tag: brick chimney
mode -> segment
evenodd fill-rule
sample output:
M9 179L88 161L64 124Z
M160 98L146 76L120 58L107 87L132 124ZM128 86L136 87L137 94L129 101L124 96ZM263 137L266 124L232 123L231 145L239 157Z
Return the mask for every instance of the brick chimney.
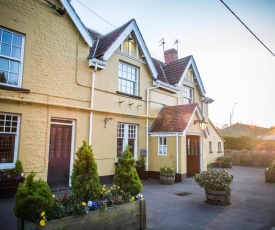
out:
M172 48L173 49L166 50L164 53L165 63L168 63L178 60L178 54L176 49Z

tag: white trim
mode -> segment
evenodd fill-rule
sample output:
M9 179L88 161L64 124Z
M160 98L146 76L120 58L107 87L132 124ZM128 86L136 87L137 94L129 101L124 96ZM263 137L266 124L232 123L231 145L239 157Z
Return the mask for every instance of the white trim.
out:
M141 63L144 64L146 64L146 62L141 59L139 59L135 57L131 56L128 54L124 52L116 50L115 53L121 54L122 55L126 57Z
M201 78L196 65L194 59L192 55L186 67L178 84L178 85L182 85L185 78L185 76L190 66L192 65L193 68L192 68L194 72L193 79L195 80L196 77L198 83L199 89L200 92L202 96L204 96L206 92L203 85Z
M165 136L161 136L159 137L158 138L158 156L167 156L167 152L168 148L167 143L167 137ZM160 154L160 140L161 138L163 143L164 142L164 137L165 139L166 144L165 145L163 144L161 146L163 152L163 147L166 147L166 153L164 154Z
M181 132L168 132L170 133L166 132L151 132L148 134L152 137L166 137L171 136L169 137L174 136L178 136L176 135L180 136L184 136L185 135Z
M95 58L91 58L93 59L89 59L89 67L93 66L94 67L98 66L96 67L104 70L107 64L107 62L99 60Z
M18 120L17 121L17 125L15 137L14 148L14 152L13 163L1 163L0 165L0 169L7 169L14 168L15 166L15 162L17 161L18 157L19 144L20 132L21 119L21 115L19 114L7 113L1 112L1 114L16 116L17 116ZM12 134L8 132L7 132L3 132L3 134Z
M157 78L157 74L158 75L152 60L149 52L144 41L140 32L135 21L132 21L128 26L121 34L118 38L105 53L103 56L103 60L108 60L112 54L116 51L120 44L124 43L123 42L133 30L134 34L135 32L136 41L140 46L141 50L145 57L148 65L149 66L149 70L153 77L153 78Z
M92 47L94 43L94 42L86 28L73 8L70 3L66 0L60 0L60 1L66 10L66 11L72 20L79 32L82 36L83 38L90 47Z

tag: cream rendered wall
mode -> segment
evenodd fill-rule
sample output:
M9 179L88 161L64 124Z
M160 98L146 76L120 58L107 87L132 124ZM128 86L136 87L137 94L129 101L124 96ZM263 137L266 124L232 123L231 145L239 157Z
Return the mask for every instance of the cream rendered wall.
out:
M88 68L88 63L87 56L89 52L89 48L75 27L68 14L61 16L55 11L44 1L29 0L21 1L6 1L4 0L0 2L0 21L2 26L25 35L25 44L23 69L22 88L29 89L31 93L23 93L0 89L0 112L16 113L21 115L19 148L18 153L19 157L22 161L24 169L27 173L33 170L46 181L48 159L50 123L52 117L73 119L76 123L74 146L75 146L74 153L82 143L82 140L88 137L88 128L89 112L80 110L68 108L66 106L75 106L89 108L90 104L92 69ZM65 106L44 106L43 102L57 103ZM53 3L60 7L60 1L52 0ZM4 99L5 96L13 98L15 102ZM19 100L28 100L28 103L16 102L17 98Z

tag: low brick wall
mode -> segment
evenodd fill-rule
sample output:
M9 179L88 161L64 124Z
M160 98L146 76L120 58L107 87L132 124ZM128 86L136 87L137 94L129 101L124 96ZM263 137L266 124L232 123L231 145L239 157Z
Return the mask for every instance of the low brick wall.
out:
M22 227L17 229L24 230L31 230L41 229L45 230L60 229L72 230L79 229L96 229L101 230L130 229L146 229L146 199L142 199L137 201L131 202L126 204L109 207L104 211L92 211L86 214L66 217L61 219L54 220L46 222L46 226L41 227L37 224L30 222L25 221ZM21 225L19 220L18 226Z

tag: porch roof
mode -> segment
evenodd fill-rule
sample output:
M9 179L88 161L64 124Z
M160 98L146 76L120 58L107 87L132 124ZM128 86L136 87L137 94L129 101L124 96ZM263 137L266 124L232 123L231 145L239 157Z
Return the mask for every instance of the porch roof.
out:
M197 103L192 103L194 104L179 105L173 106L167 106L162 108L157 117L150 128L149 132L152 133L183 133L187 128L189 124L192 119L193 115L197 110L199 117L202 117L201 112Z

